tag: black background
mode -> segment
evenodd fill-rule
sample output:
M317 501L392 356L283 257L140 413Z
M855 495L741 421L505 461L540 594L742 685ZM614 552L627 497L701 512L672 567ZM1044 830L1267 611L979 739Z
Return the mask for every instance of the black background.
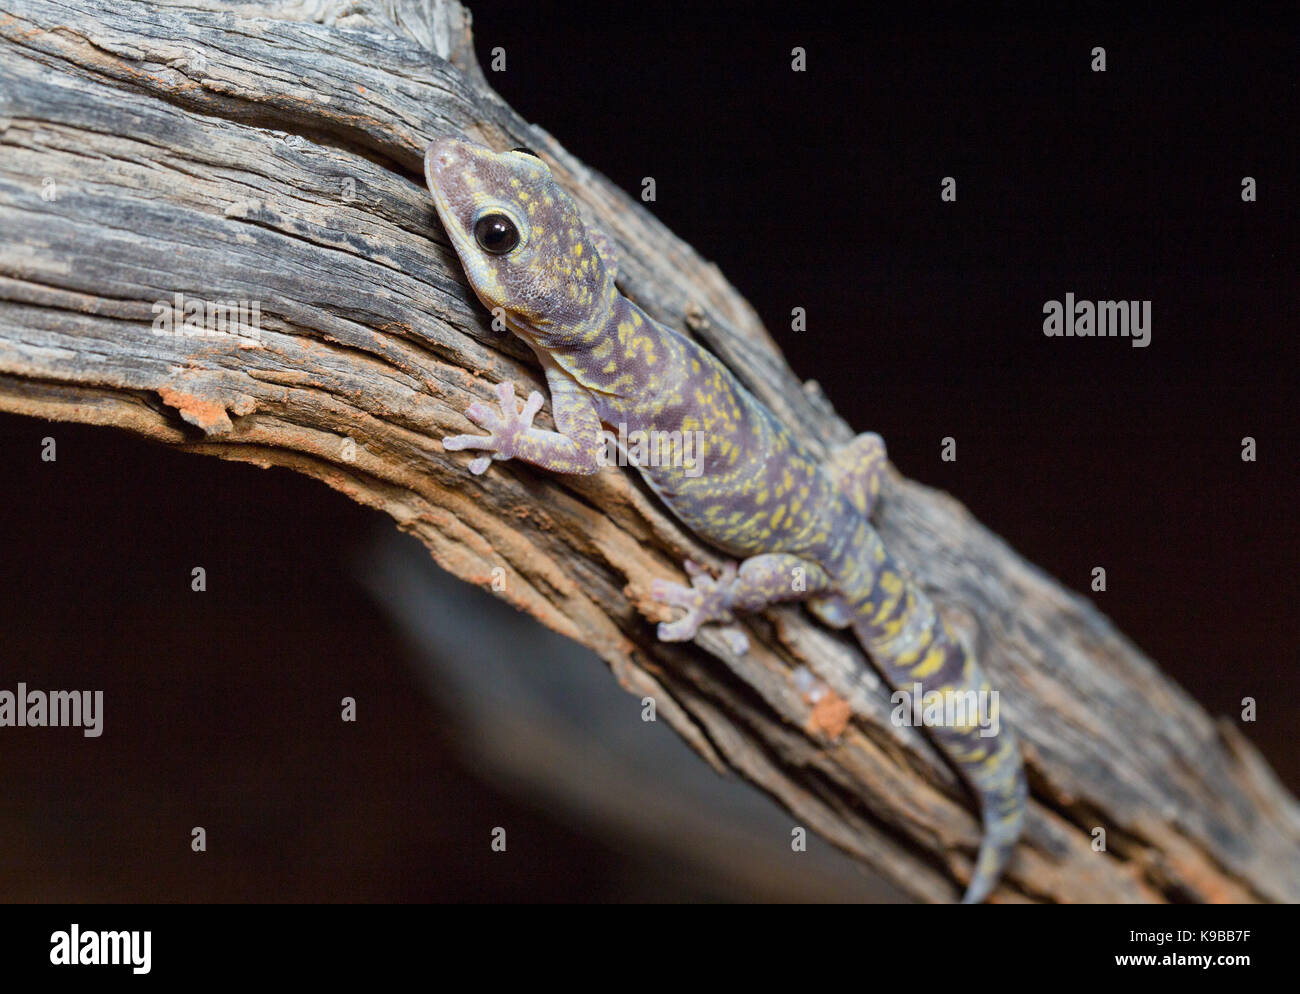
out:
M650 209L725 274L755 306L801 378L815 378L854 428L881 431L903 473L951 492L1022 554L1080 592L1095 565L1108 571L1099 607L1213 714L1237 715L1243 696L1259 699L1259 722L1242 727L1293 790L1300 782L1294 719L1300 687L1296 631L1296 36L1276 24L1231 18L1180 25L1074 21L1068 28L990 21L976 27L805 11L608 5L484 3L474 7L478 56L504 46L508 71L487 76L507 101L629 192L654 176L658 198ZM2 686L104 687L120 704L103 744L33 731L3 733L0 768L7 794L0 880L16 900L617 898L627 892L624 855L526 808L458 762L448 719L415 686L389 623L353 581L348 558L378 517L301 476L180 455L110 431L0 418ZM1044 338L1042 304L1069 291L1084 299L1151 299L1153 342ZM529 825L545 864L521 877L460 846L433 845L468 823L497 824L504 812ZM341 694L365 692L374 718L347 747L284 714L281 702L332 713ZM186 845L189 825L224 824L223 850L196 872ZM188 593L189 568L201 561L216 580L202 600ZM58 438L59 462L39 462L40 438ZM956 177L958 202L939 201L942 177ZM808 72L789 71L794 45L808 50ZM1258 180L1258 203L1241 202L1241 178ZM958 461L940 462L942 437L957 438ZM1091 48L1106 47L1107 72L1090 72ZM794 306L808 309L807 331L788 330ZM1241 461L1241 439L1257 439L1258 462Z
M760 16L644 8L585 16L582 28L526 5L475 13L480 61L499 43L508 51L507 72L489 75L507 101L625 189L638 194L644 175L657 180L656 216L718 266L754 305L801 378L815 378L854 428L883 433L893 460L907 475L951 492L1020 552L1077 591L1088 591L1092 566L1105 566L1109 589L1095 601L1123 630L1214 713L1237 713L1245 695L1261 700L1261 721L1246 733L1265 745L1291 784L1300 783L1300 756L1292 745L1300 671L1297 637L1297 264L1296 47L1286 24L1231 16L1174 25L1071 16L1071 28L992 20L980 26L878 20L788 9ZM1069 291L1081 299L1150 299L1153 341L1143 350L1121 340L1046 338L1042 304ZM790 72L790 49L808 50L808 72ZM939 201L943 176L957 179L958 202ZM958 440L957 462L939 460L943 436ZM1259 202L1241 201L1243 176L1257 179ZM1092 47L1106 48L1107 72L1090 72ZM807 331L789 330L794 306L808 309ZM1257 463L1240 459L1245 435L1259 443Z

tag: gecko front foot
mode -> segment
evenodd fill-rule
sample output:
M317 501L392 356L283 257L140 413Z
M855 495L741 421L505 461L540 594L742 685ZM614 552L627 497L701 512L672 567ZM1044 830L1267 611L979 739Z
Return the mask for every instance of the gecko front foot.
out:
M683 565L691 580L691 587L658 579L652 582L651 597L658 602L683 609L686 613L674 622L661 622L658 627L658 636L661 641L687 641L695 637L700 625L716 622L733 623L735 619L732 610L732 599L738 576L737 565L733 563L726 564L716 580L702 567L688 559ZM733 651L741 655L748 649L748 639L737 629L728 627L723 631Z
M443 439L443 449L454 451L466 449L487 450L490 454L477 457L469 465L470 472L477 475L484 473L493 459L502 460L513 458L517 453L518 443L530 429L534 418L543 405L544 397L540 392L532 391L521 411L517 409L514 382L506 381L496 385L499 411L488 405L475 401L466 409L466 418L490 433L486 436L466 435L449 436Z

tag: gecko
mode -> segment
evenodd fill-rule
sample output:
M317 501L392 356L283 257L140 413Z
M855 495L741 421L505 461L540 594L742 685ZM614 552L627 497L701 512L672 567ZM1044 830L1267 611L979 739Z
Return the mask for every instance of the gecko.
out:
M628 437L696 438L690 459L631 459L649 489L691 533L731 558L716 576L689 560L684 567L690 585L656 579L650 597L681 615L657 626L661 641L691 641L702 625L719 624L732 633L732 649L744 653L747 642L734 626L738 615L781 602L802 601L825 624L852 632L885 680L897 691L957 695L980 704L951 721L927 721L925 731L970 788L979 805L984 833L962 901L976 904L989 896L1014 852L1025 815L1027 789L1020 749L1014 730L997 716L998 698L977 662L946 625L934 605L887 549L871 522L888 456L880 435L867 432L821 456L797 438L707 348L653 318L619 290L615 244L599 227L587 222L539 154L523 147L501 152L452 137L434 139L424 154L425 178L436 209L473 292L538 357L550 395L555 431L532 424L546 399L536 390L521 404L510 379L496 385L496 405L474 402L464 411L468 420L487 433L447 436L444 450L474 452L468 472L482 475L495 461L516 460L555 474L594 474L607 462L604 426L616 427Z

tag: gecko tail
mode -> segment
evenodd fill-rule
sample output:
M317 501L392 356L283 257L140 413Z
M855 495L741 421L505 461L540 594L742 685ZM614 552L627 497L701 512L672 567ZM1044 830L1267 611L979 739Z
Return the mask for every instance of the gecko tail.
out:
M984 833L970 879L961 904L978 904L986 900L1000 879L1014 852L1023 826L1027 788L1023 766L1018 751L1012 760L1014 770L1009 771L1007 791L990 794L979 789Z
M979 805L984 834L962 903L982 903L996 886L1015 849L1024 820L1028 791L1020 745L1014 730L1000 720L999 700L981 669L948 630L926 596L910 584L903 586L892 563L887 560L880 566L882 587L891 583L899 592L895 602L879 610L866 598L854 606L854 631L891 686L923 702L933 693L954 710L937 723L927 723L926 732L970 788Z

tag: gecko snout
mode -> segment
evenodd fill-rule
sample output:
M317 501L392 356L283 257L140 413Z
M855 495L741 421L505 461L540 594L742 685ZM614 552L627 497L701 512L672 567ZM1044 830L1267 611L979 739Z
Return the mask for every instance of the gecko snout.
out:
M443 169L451 165L456 157L454 145L454 140L443 138L434 140L428 145L425 155L425 166L427 172Z
M463 163L470 158L468 145L458 140L451 138L438 138L431 142L426 149L424 164L427 184L433 189L446 186L456 178Z

